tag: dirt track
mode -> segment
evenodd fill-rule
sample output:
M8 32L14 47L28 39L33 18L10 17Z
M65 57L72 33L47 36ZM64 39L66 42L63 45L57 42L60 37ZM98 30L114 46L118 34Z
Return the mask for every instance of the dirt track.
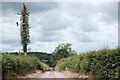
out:
M38 78L68 78L62 74L62 73L54 71L48 71L50 72L46 72L38 76Z

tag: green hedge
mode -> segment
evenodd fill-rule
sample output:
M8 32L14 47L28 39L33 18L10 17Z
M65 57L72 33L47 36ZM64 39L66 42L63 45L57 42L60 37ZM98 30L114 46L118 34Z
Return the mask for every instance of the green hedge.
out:
M7 54L2 54L2 72L3 76L10 73L15 73L17 75L24 75L28 73L33 72L38 69L42 71L50 70L52 68L49 67L45 64L40 61L39 60L39 59L33 56L31 56L25 55L27 56L23 55L19 55Z
M73 72L79 73L82 74L86 74L90 76L90 77L99 78L118 78L118 74L119 76L118 72L120 71L120 54L118 53L118 49L106 49L102 50L96 51L91 51L86 53L71 57L67 58L65 58L57 62L57 66L56 67L55 66L56 70L62 71L67 69L66 68Z

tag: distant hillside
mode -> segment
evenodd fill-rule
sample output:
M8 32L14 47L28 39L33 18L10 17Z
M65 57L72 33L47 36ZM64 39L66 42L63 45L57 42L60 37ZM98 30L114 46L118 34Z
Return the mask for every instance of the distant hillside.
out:
M33 55L40 59L41 61L49 65L50 65L50 62L51 54L49 54L45 52L28 52L28 55Z
M41 60L48 60L51 56L52 55L45 52L28 52L29 55L33 55L37 57Z

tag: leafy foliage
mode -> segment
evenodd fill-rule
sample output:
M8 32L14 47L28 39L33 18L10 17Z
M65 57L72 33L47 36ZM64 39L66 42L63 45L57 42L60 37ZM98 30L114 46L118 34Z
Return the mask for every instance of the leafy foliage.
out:
M40 61L48 65L52 64L50 62L51 54L50 54L43 52L28 52L28 55L33 55L38 58L40 59Z
M91 51L84 54L81 54L77 56L74 56L67 58L62 59L58 61L56 67L55 66L56 70L62 71L67 69L73 72L74 72L82 74L87 74L91 76L91 77L100 78L118 78L119 74L118 73L120 70L120 54L118 53L118 49L106 49L102 50L96 51Z
M31 56L35 56L36 57L42 62L48 65L51 65L50 58L51 58L51 54L44 52L28 52L27 54ZM14 54L17 55L22 53L16 52L8 52L10 53L6 52L6 54Z
M28 43L30 43L29 37L30 39L29 30L29 26L28 19L29 13L27 11L27 6L26 8L25 4L23 4L22 9L20 15L21 15L20 22L20 29L21 43L23 47L23 51L25 55L27 52L27 47Z
M57 46L52 54L51 59L52 65L50 66L55 66L57 61L63 58L68 58L66 57L72 56L78 53L75 52L75 51L71 49L71 44L67 43L68 44L59 44L58 47Z
M39 60L39 59L33 56L28 56L20 55L6 54L2 54L2 72L3 76L9 73L15 73L17 75L25 75L26 73L33 72L37 69L40 69L42 71L50 70L52 69L45 64L40 61Z

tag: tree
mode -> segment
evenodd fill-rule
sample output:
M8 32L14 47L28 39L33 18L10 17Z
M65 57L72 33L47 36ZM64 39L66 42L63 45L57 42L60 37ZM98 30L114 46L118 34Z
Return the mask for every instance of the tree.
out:
M29 21L28 17L30 13L28 12L27 8L24 3L23 4L22 8L21 13L16 13L19 15L21 15L20 20L20 35L21 39L22 49L25 55L27 55L27 47L30 42L30 38L29 40L30 36L29 34L29 30L30 26L29 28L29 22L27 21ZM17 23L17 25L18 25L18 24Z
M66 44L59 44L58 47L55 48L54 52L52 52L51 61L53 68L55 66L57 61L63 58L68 58L66 57L72 56L78 54L73 50L71 49L71 45L73 45L68 43Z

